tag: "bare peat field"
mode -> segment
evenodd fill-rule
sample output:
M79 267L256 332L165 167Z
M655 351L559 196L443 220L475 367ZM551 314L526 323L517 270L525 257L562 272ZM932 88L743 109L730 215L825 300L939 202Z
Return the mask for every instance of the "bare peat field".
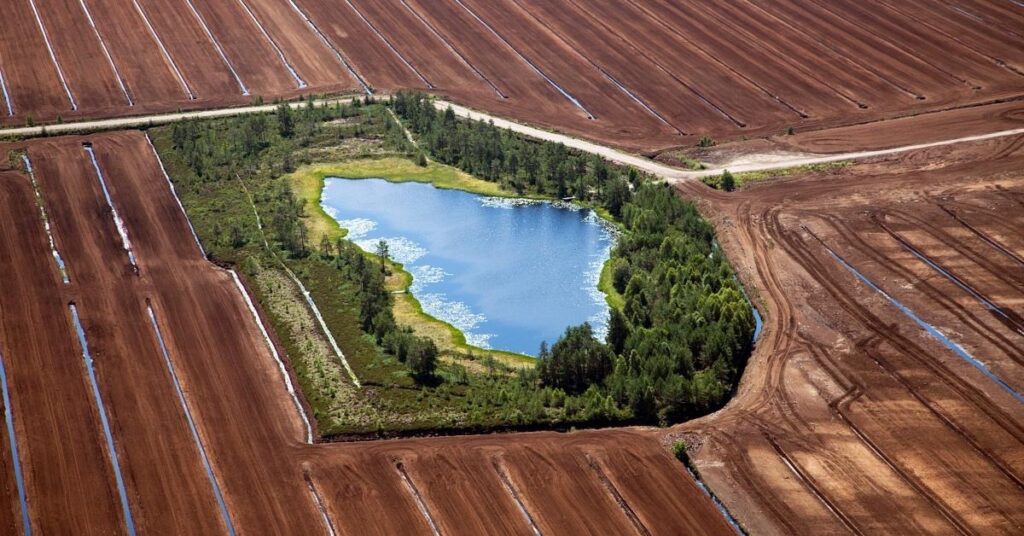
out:
M853 2L739 0L735 2L626 1L566 2L557 7L537 0L440 0L217 0L209 1L17 0L0 17L0 124L10 125L233 105L313 93L385 93L400 89L423 89L471 107L645 153L695 142L702 134L726 140L777 134L790 127L805 131L1020 97L1024 69L1023 12L1008 2L977 0L959 6L945 0Z
M120 132L86 137L66 137L0 146L7 158L0 173L0 271L0 357L4 366L5 413L11 426L3 434L0 474L0 530L13 535L26 532L25 521L35 533L181 533L396 534L563 533L568 530L675 535L678 531L730 534L732 529L659 440L660 432L644 429L454 437L345 444L309 444L302 410L290 396L279 364L233 274L204 260L144 133Z
M925 533L1013 534L1024 524L1024 239L1024 137L1010 138L923 151L831 172L756 185L733 194L712 191L693 183L679 184L680 195L701 199L741 277L754 289L767 325L735 398L724 410L676 428L693 446L690 454L705 480L752 532L768 534Z

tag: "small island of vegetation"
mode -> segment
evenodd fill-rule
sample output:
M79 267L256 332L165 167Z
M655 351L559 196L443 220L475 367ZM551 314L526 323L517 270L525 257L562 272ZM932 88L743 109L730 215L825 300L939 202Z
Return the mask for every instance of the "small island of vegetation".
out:
M751 351L754 318L729 264L715 244L713 229L691 204L631 168L623 168L553 143L529 140L486 123L458 120L450 110L438 110L426 95L400 92L388 101L277 109L277 114L185 122L149 131L211 261L240 268L287 352L323 436L337 438L396 434L586 426L625 423L669 424L714 410L727 400ZM601 278L611 308L607 340L597 340L590 325L570 326L559 340L540 348L537 361L473 349L449 330L424 328L408 295L394 293L408 283L401 267L358 249L322 211L318 202L323 177L345 167L377 177L386 166L409 178L488 194L570 199L601 212L623 231ZM337 356L302 295L307 290L344 357Z

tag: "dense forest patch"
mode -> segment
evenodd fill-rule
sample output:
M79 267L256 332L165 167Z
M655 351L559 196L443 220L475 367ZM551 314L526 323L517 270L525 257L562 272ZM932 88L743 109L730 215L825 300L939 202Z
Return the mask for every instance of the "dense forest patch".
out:
M211 260L237 267L249 282L287 351L324 436L339 436L417 432L578 426L634 422L668 424L720 407L735 385L750 350L754 322L749 307L714 239L714 231L692 204L682 201L666 186L652 184L641 174L555 144L531 141L485 123L457 120L452 113L436 109L423 94L398 94L391 102L278 109L276 114L187 122L149 131ZM440 349L433 339L415 334L395 319L395 299L388 288L390 267L334 233L309 227L313 200L294 191L288 176L302 165L396 158L417 166L449 165L515 194L571 199L599 210L622 225L623 232L602 280L615 288L608 340L595 340L588 325L569 328L561 339L541 348L537 366L513 366L466 350ZM306 286L362 386L354 385L328 347L288 270ZM417 144L410 143L388 106L415 136Z

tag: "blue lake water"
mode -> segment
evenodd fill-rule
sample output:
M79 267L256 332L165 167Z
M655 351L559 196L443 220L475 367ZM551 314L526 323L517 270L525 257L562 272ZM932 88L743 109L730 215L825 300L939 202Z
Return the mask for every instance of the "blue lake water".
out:
M393 183L380 179L326 179L321 204L349 233L348 238L365 250L375 252L379 240L386 239L393 260L401 262L414 278L411 290L427 313L453 325L465 334L468 342L476 346L536 355L542 340L552 344L568 326L589 321L601 337L605 333L608 311L603 292L596 290L601 268L614 242L614 230L588 209L557 203L487 197L415 183Z

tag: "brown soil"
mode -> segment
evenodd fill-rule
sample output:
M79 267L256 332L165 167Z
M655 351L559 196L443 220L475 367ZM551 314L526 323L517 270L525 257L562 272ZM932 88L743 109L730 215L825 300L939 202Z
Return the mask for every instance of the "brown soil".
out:
M80 7L71 0L38 0L59 60L82 107L72 113L29 7L20 2L6 10L0 40L0 61L16 107L14 117L0 116L0 124L24 124L30 114L36 121L101 117L239 104L255 99L289 98L308 93L359 91L360 87L331 49L336 48L377 92L422 88L468 106L640 152L693 145L700 134L727 141L776 135L790 127L806 132L929 111L943 110L1021 96L1020 14L996 2L977 1L964 4L885 1L869 9L856 2L742 0L726 3L569 2L559 8L533 0L423 2L419 0L295 0L301 14L285 1L242 0L308 86L300 89L270 43L239 1L192 2L252 95L244 96L185 0L139 2L196 97L190 101L132 4L121 0L85 0L137 106L128 107ZM543 77L547 76L577 99L596 119L592 120ZM304 13L325 36L329 45L304 21Z
M831 249L889 294L973 354L1013 390L1024 391L1020 315L1024 307L1021 255L1024 251L1023 137L911 153L822 175L761 184L727 196L691 182L679 186L682 196L698 198L716 223L722 243L766 317L766 325L735 399L722 411L678 428L702 438L699 450L692 455L706 480L748 527L756 533L1014 533L1024 521L1024 420L1019 400L940 343L843 267L824 247ZM900 240L946 270L1006 314L997 315L975 297L914 255Z
M283 385L283 379L229 274L202 258L142 133L122 132L83 137L57 138L26 143L35 166L58 246L71 274L71 285L60 283L27 176L18 171L2 171L0 183L4 236L0 248L0 343L7 366L33 528L41 532L123 532L120 503L66 304L73 300L80 310L124 476L134 520L141 533L225 533L225 527L145 310L150 302L235 527L241 533L324 533L318 498L334 528L341 534L429 533L428 517L444 534L531 533L531 523L547 534L568 532L672 534L678 531L729 534L732 529L663 445L658 430L630 429L559 433L525 433L307 445L302 421ZM124 222L140 269L135 275L82 143L92 143L115 205ZM0 516L0 525L21 526L11 472L4 473L0 494L13 506Z

